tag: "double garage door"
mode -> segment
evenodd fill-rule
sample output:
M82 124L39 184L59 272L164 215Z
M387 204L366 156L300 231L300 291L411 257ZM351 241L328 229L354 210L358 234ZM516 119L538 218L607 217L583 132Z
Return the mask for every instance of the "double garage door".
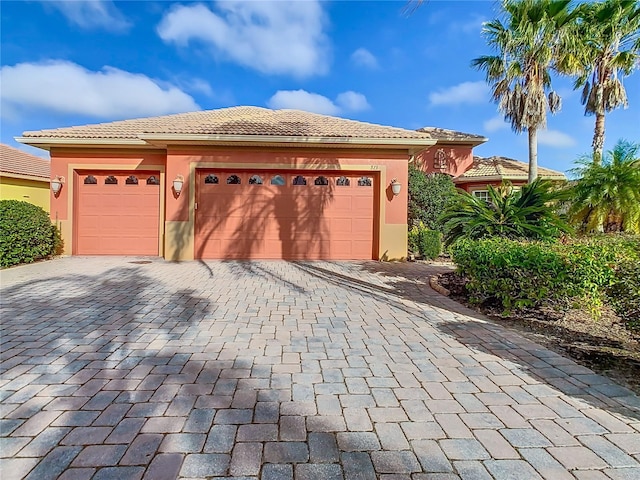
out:
M199 170L196 176L195 258L216 259L373 259L374 237L374 178L366 175L335 173L314 173L295 171L243 171Z
M160 191L160 172L94 172L83 172L77 175L77 198L75 214L75 239L73 253L79 255L150 255L155 256L159 254Z

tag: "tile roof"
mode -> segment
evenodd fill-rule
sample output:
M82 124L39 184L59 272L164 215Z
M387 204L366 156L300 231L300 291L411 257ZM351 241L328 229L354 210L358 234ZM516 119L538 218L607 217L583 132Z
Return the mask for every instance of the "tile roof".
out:
M50 161L9 146L4 144L0 144L0 172L35 177L41 177L49 180L50 172Z
M418 132L427 133L434 139L442 141L466 141L478 144L486 142L487 138L481 135L471 134L452 130L434 127L424 127L417 130Z
M273 110L259 107L241 106L214 110L202 111L81 126L24 132L24 139L43 137L49 138L100 139L136 139L145 134L221 135L246 135L341 138L410 139L433 139L429 132L421 132L351 120L295 110Z
M464 173L453 180L457 183L472 181L480 178L487 179L497 179L514 180L527 179L528 175L528 164L512 159L505 157L496 156L485 158L475 156L471 167ZM541 167L538 167L539 177L556 180L563 180L567 177L561 172Z

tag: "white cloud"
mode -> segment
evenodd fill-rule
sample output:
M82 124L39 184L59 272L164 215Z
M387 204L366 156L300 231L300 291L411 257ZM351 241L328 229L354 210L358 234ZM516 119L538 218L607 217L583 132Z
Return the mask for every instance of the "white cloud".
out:
M60 11L70 22L79 26L85 29L101 29L116 32L124 31L133 26L116 7L111 0L49 0L42 2Z
M488 102L489 89L484 81L478 81L476 82L464 82L460 84L434 92L429 94L429 101L432 106L446 105L479 104Z
M357 92L351 91L347 91L339 94L336 98L336 104L340 106L344 110L353 112L366 110L370 108L366 98L363 94Z
M552 147L563 148L567 148L572 147L576 145L575 139L568 135L562 132L555 130L539 130L538 133L538 140L540 144Z
M338 95L335 102L324 96L303 90L287 91L282 90L275 93L267 102L267 106L274 109L293 109L302 110L315 113L329 115L337 115L343 112L352 112L364 110L370 108L365 96L359 93L351 91L344 92Z
M48 61L43 63L23 63L12 66L3 66L0 70L0 98L3 115L14 116L36 111L45 111L66 114L77 114L107 119L158 115L198 110L200 109L192 97L176 87L162 82L158 82L144 75L132 73L107 66L100 71L90 71L74 63L65 61Z
M214 53L245 66L267 74L289 74L299 77L327 73L329 65L329 41L324 32L325 15L319 2L315 0L295 2L261 1L246 1L233 0L224 2L216 2L216 13L203 4L177 6L164 16L156 30L163 41L185 47L194 41L210 46Z
M484 122L483 123L483 127L485 131L490 132L495 132L501 130L508 129L510 126L504 119L502 115L497 116L492 118Z
M368 50L364 48L359 48L351 54L351 60L356 66L363 67L371 69L375 69L380 68L376 57Z

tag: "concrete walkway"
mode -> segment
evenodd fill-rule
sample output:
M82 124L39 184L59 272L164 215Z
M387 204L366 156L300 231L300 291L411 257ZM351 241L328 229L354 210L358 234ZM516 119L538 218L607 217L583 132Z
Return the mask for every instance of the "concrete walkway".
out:
M429 289L426 276L433 268L418 264L303 262L203 262L169 263L159 259L111 258L65 258L1 272L0 454L2 479L157 479L230 477L248 479L413 479L570 479L640 479L640 399L612 381L492 323Z

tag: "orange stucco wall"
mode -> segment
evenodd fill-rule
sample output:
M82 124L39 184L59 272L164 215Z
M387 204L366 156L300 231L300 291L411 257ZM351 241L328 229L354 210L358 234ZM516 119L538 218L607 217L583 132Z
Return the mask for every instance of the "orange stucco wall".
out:
M426 173L445 173L455 177L460 175L466 171L473 163L473 159L472 146L461 145L449 145L439 144L424 150L415 155L415 165ZM434 168L434 163L435 155L438 150L443 150L446 160L446 169Z
M379 189L376 194L376 246L379 250L379 259L398 259L406 257L408 155L395 151L335 149L281 148L249 148L173 147L166 151L86 149L51 149L51 176L64 175L66 183L57 197L51 196L51 218L60 224L65 242L65 252L70 253L72 249L74 221L74 176L79 172L90 170L161 170L161 178L164 188L160 206L162 220L160 236L163 245L160 251L167 259L193 259L194 250L193 239L195 196L195 173L197 168L214 168L254 170L271 169L294 169L363 172L374 178ZM178 174L184 177L183 189L179 196L173 192L172 183ZM402 191L397 197L392 194L389 184L394 177L402 186Z

